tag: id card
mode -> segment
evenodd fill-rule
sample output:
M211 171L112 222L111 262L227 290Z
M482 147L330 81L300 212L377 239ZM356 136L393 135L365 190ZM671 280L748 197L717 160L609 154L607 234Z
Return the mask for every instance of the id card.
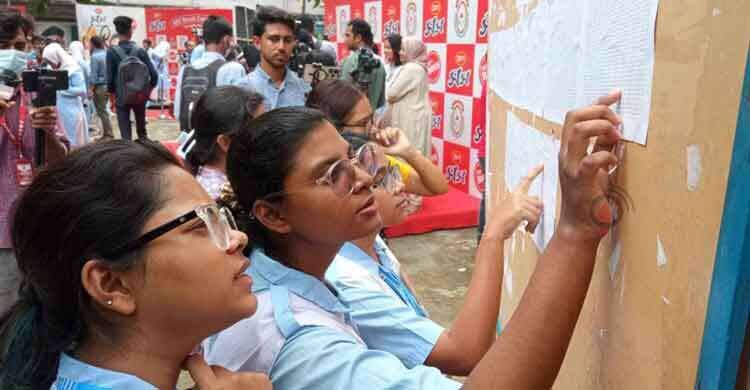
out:
M23 158L19 158L16 162L16 182L19 187L25 187L31 184L33 177L33 171L31 162L27 159Z

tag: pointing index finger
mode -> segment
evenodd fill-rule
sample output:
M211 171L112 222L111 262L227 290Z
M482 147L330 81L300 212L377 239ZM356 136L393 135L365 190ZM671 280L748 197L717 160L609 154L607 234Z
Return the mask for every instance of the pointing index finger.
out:
M528 193L532 183L541 173L544 169L544 164L539 164L532 169L528 175L522 178L516 190L524 193L524 194Z

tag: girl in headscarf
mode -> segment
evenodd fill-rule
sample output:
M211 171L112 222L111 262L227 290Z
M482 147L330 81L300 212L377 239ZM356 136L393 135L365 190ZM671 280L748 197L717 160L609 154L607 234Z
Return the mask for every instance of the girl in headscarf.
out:
M166 41L161 41L154 49L150 51L150 58L159 76L159 80L157 86L154 90L156 94L156 99L151 99L158 101L167 100L169 96L170 85L169 72L167 61L170 49L170 44Z
M398 74L394 76L386 89L386 98L390 108L390 126L401 128L405 133L412 144L426 157L431 156L430 124L432 112L428 94L429 90L426 61L427 53L425 44L416 38L408 37L402 40L403 64Z
M64 91L57 91L58 126L62 128L73 146L81 146L89 142L88 123L84 110L83 101L87 95L87 89L84 72L73 57L66 52L58 43L52 43L45 47L42 55L43 61L55 70L67 70L69 79L69 88Z
M83 98L83 103L87 121L90 126L91 124L93 109L93 105L89 95L93 95L93 93L89 93L93 86L91 82L91 69L89 60L87 57L87 53L82 42L78 41L74 41L70 43L69 48L70 54L82 70L84 74L85 82L87 89L87 93L85 98Z

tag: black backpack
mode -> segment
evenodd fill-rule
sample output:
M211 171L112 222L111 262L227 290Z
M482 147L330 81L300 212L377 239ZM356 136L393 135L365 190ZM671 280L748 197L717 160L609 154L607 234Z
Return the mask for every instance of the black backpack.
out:
M180 113L179 118L181 130L188 131L192 128L191 121L191 112L193 104L195 104L200 96L207 90L216 86L216 81L218 70L225 64L225 59L217 59L206 67L198 69L190 65L186 66L182 76L181 89Z
M118 105L136 105L143 104L148 100L151 90L151 75L148 67L137 55L139 48L133 47L128 54L120 45L113 46L113 50L120 60L117 73L116 96Z

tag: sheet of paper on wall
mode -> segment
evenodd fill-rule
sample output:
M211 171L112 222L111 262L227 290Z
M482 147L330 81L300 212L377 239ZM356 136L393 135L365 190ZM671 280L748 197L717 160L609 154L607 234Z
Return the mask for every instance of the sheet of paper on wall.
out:
M529 191L530 195L539 197L544 202L544 210L539 224L534 234L534 242L540 250L544 249L554 233L558 184L558 155L560 144L554 137L539 131L523 122L513 112L507 112L507 121L505 167L505 182L509 191L515 189L523 178L529 174L533 168L539 164L544 164L544 172L533 182Z
M620 111L624 117L624 135L627 140L645 144L647 135L653 75L655 22L658 0L540 0L535 8L513 26L491 34L489 59L491 68L489 84L493 92L512 105L529 111L552 122L563 124L566 111L592 103L615 88L624 90Z
M590 104L598 97L606 94L616 88L622 89L623 94L619 109L623 120L623 135L625 139L645 145L648 131L653 76L655 44L655 24L659 0L630 0L624 1L606 0L591 0L587 3L584 31L585 38L582 71L582 84L580 105Z

